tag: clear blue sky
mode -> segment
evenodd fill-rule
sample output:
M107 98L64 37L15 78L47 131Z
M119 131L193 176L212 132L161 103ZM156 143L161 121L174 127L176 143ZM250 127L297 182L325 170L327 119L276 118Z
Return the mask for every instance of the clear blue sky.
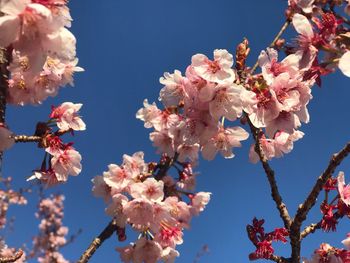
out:
M10 128L19 134L33 134L36 121L47 119L51 106L66 101L83 102L82 114L87 125L87 131L78 133L74 139L76 147L83 155L83 173L75 178L71 177L67 184L50 190L49 192L62 192L66 195L64 223L69 226L72 234L80 228L84 230L77 241L63 249L66 259L77 260L94 236L98 234L110 220L104 213L105 205L102 200L93 197L91 191L91 179L106 170L109 163L120 163L123 153L131 154L140 150L145 152L147 161L157 161L158 157L148 138L149 130L143 129L143 123L135 119L135 113L142 105L143 98L148 98L150 102L157 100L161 86L158 81L163 72L178 69L184 71L194 53L204 53L211 57L213 49L224 48L232 52L244 36L249 39L252 51L249 61L253 65L259 52L269 44L282 24L287 0L253 0L249 1L227 0L147 0L107 0L101 1L85 0L81 1L71 1L70 6L74 20L72 29L78 40L77 50L81 65L87 71L76 76L75 87L63 89L58 97L45 101L42 106L9 107L7 118ZM198 250L206 243L211 251L201 259L201 263L216 262L248 262L247 255L255 249L246 236L245 227L253 217L266 218L266 230L283 226L271 199L266 178L260 166L248 163L248 152L251 141L246 141L241 149L236 150L236 157L228 161L218 157L212 162L200 160L198 183L198 190L213 192L212 199L203 215L193 220L191 230L185 232L183 245L178 247L181 255L177 262L192 262ZM317 177L326 166L331 154L341 148L350 138L349 105L350 90L349 79L338 72L324 80L322 88L313 87L313 99L310 104L311 123L301 127L306 137L295 144L295 150L284 158L272 162L282 194L292 214L305 197ZM39 166L44 153L33 145L17 145L6 154L3 172L5 176L14 176L15 186L26 186L25 178L31 174L31 170ZM8 234L8 243L14 247L25 242L29 243L36 232L38 223L33 214L38 198L33 194L26 208L11 208L11 214L16 214L15 232ZM343 219L338 232L329 234L318 233L306 239L303 250L303 256L309 256L322 240L341 247L341 241L350 229L350 223ZM95 263L106 263L119 262L119 256L114 250L115 246L125 246L113 238L104 243L90 262ZM345 171L346 178L350 181L350 158L340 168ZM320 217L319 208L315 207L308 222L318 221ZM277 247L282 255L289 256L289 245Z

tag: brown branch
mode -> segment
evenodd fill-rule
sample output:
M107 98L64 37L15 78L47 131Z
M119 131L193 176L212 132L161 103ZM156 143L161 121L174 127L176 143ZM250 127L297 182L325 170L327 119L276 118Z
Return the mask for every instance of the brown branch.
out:
M301 232L300 237L302 239L303 239L309 235L309 234L313 233L317 230L321 228L321 221L317 223L314 223L308 226Z
M255 150L259 157L260 161L262 165L269 182L271 191L271 195L276 204L276 206L280 214L280 216L284 223L285 228L289 230L292 222L287 208L283 201L278 189L274 171L270 166L263 152L261 145L259 141L259 136L260 138L261 134L260 130L255 127L251 122L247 114L245 114L246 117L248 121L250 128L252 134L256 143Z
M290 23L290 20L287 19L282 26L280 30L277 34L272 42L270 43L269 47L272 48L274 47L276 43L288 27ZM259 60L258 59L252 68L250 72L252 73L250 74L253 74L257 68L259 64Z
M20 249L12 256L8 257L0 257L0 263L7 263L14 262L20 259L22 256L24 252Z
M99 235L99 236L94 239L89 246L84 252L81 256L77 263L85 263L89 261L89 260L100 246L101 246L104 241L111 237L113 233L117 230L117 227L116 220L112 220Z
M328 165L324 172L320 175L315 184L313 188L304 202L299 207L296 214L290 229L290 235L292 251L292 262L300 262L300 245L301 241L300 230L302 223L306 218L307 215L310 210L315 204L318 196L327 180L331 177L335 170L340 164L347 156L350 152L350 141L342 150L332 156Z
M16 135L15 137L14 135L15 142L18 143L36 142L40 142L42 139L42 137L38 136L36 136L32 135L34 136L20 135Z
M279 263L288 263L289 261L289 260L283 257L280 257L275 255L271 255L269 259L269 260Z

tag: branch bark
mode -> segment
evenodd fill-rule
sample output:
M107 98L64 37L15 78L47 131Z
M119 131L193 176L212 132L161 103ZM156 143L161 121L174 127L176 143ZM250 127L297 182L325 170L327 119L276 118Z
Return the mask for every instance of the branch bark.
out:
M101 246L104 241L111 237L113 233L117 230L117 225L115 220L112 220L99 235L99 236L94 239L89 246L84 252L81 256L77 263L85 263L89 261L89 260L100 246Z
M254 126L250 121L248 116L245 114L249 124L251 132L253 136L256 143L255 148L256 153L258 154L259 158L264 170L269 182L271 191L271 195L276 204L276 206L280 214L280 216L284 223L285 228L289 230L290 230L291 225L292 221L289 214L288 210L286 206L283 202L282 198L279 192L275 176L275 172L274 171L270 166L265 156L264 155L260 142L261 131Z

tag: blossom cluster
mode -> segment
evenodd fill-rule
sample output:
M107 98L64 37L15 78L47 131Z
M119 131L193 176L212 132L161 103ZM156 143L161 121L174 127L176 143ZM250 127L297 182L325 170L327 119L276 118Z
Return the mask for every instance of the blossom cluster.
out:
M39 143L39 147L45 148L45 155L44 160L40 169L35 171L33 175L26 180L38 179L40 180L49 186L59 183L67 181L69 175L76 176L82 171L81 160L82 158L79 152L75 150L71 143L63 143L60 136L67 133L73 133L73 131L81 131L86 129L86 126L80 117L78 113L83 104L76 104L69 102L63 102L60 106L52 108L49 121L45 123L39 123L37 126L36 135L41 137L42 139ZM57 131L53 131L51 127L57 125L58 129ZM48 166L45 164L47 163L46 159L48 159Z
M332 246L326 243L322 243L319 249L315 250L315 251L310 260L306 259L303 260L303 263L341 263L345 262L345 263L350 261L350 251L345 249L340 249ZM349 241L348 239L344 240L343 239L343 244L347 246Z
M10 62L8 69L10 74L8 82L9 85L7 102L18 105L42 103L48 96L56 96L60 87L62 87L68 84L73 85L73 73L84 69L76 66L78 62L76 58L76 40L74 36L67 28L71 26L71 18L67 4L68 0L9 0L0 2L0 11L3 15L0 18L0 47L6 48Z
M277 228L273 231L266 234L263 225L266 222L263 219L259 220L254 217L252 225L247 225L248 236L250 240L256 247L256 251L250 254L249 257L250 260L265 259L270 259L270 256L274 254L274 250L272 246L272 242L276 242L280 241L286 243L288 239L285 238L289 236L288 230L284 228Z
M38 256L38 263L70 263L63 256L59 251L63 246L67 244L66 236L68 233L68 228L63 225L62 221L64 214L63 210L64 206L63 204L64 198L62 195L58 195L54 196L50 196L49 198L45 198L41 200L38 207L38 211L36 215L37 218L41 219L39 227L39 234L33 238L33 247L32 251L29 256L31 257Z
M110 164L107 171L93 179L94 186L93 191L96 196L103 197L108 204L105 212L115 219L118 227L117 232L120 241L126 240L125 229L128 224L140 234L136 242L126 246L117 248L122 261L128 263L156 262L160 260L168 263L173 262L180 253L174 248L183 243L183 229L190 227L191 218L203 211L210 198L210 193L205 192L191 193L182 190L168 173L169 167L174 166L179 173L189 173L189 164L180 162L163 155L159 164L151 163L145 163L143 152L137 152L131 156L123 155L123 162L120 166L115 164ZM182 177L178 183L183 186L186 180ZM180 164L184 169L179 168Z

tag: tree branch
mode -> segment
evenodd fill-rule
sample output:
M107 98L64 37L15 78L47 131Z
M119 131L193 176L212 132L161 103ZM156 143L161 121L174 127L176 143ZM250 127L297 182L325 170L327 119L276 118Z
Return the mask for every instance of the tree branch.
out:
M42 137L38 136L36 136L32 135L34 136L20 135L16 135L14 138L16 143L20 143L35 142L40 142L42 139Z
M0 257L0 263L7 263L14 262L21 258L23 254L23 252L20 248L13 256L7 257Z
M290 229L290 235L292 251L292 262L300 262L300 247L301 239L300 230L302 223L306 218L307 215L310 210L315 204L318 196L327 180L331 177L335 170L340 164L347 156L350 152L350 142L348 142L344 148L340 151L332 156L328 165L324 172L320 175L315 184L313 188L304 202L299 207L296 214Z
M84 252L80 258L77 262L78 263L85 263L89 261L89 260L100 246L101 246L104 241L111 237L113 233L117 230L117 225L115 220L112 220L99 235L99 236L94 239L89 246Z
M314 223L308 226L301 232L300 237L302 239L306 237L310 234L315 232L317 230L321 228L321 221L317 223Z
M249 124L251 132L253 136L256 143L255 148L256 153L258 154L259 158L269 182L271 191L271 195L276 204L276 206L280 214L280 216L284 223L285 228L289 230L291 225L291 219L287 208L283 201L278 189L277 183L275 177L275 172L270 166L263 152L259 139L261 135L261 131L254 126L249 119L249 117L245 114Z
M289 261L289 260L283 257L280 257L275 255L271 255L269 259L269 260L279 263L288 263Z

